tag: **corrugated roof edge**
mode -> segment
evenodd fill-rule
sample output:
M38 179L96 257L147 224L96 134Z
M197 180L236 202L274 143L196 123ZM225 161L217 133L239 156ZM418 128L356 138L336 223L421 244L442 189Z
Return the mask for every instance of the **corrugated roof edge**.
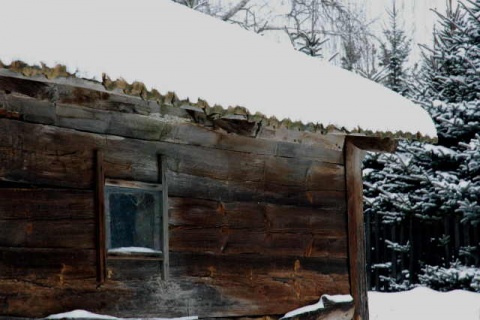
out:
M74 73L69 72L66 66L58 64L53 67L50 67L44 64L39 65L30 65L21 61L12 61L9 65L5 64L0 60L0 69L5 69L27 77L44 77L49 80L60 78L73 78L99 84L107 91L117 92L121 91L123 94L139 97L145 100L157 101L160 104L168 104L179 107L193 108L204 111L206 115L219 118L241 119L253 122L261 122L268 126L275 128L283 127L292 130L312 132L322 134L336 133L337 134L374 136L372 137L415 140L425 142L436 143L439 139L424 135L419 132L414 133L399 131L394 132L388 131L384 132L367 130L358 127L353 130L348 130L343 127L337 127L333 125L324 126L322 123L303 123L299 121L292 121L289 119L278 119L274 117L268 117L260 113L251 114L245 107L239 106L230 106L226 108L219 105L210 106L208 102L200 99L196 102L191 102L188 100L180 100L173 91L162 94L156 89L148 89L144 83L137 81L130 83L121 78L114 80L104 74L101 82L94 79L88 79L80 78Z

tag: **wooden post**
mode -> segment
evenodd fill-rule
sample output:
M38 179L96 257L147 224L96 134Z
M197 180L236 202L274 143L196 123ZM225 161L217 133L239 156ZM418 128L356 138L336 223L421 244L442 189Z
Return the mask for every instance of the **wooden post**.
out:
M105 218L104 195L104 179L105 181L103 161L104 163L104 156L103 151L97 150L95 153L95 197L96 219L96 250L97 258L96 256L97 264L97 284L100 285L104 283L106 278L106 257Z
M159 179L162 184L162 246L163 260L162 277L166 282L169 278L169 221L168 188L168 184L166 176L166 160L164 156L158 155L158 171L160 176Z
M348 227L349 269L351 294L354 300L355 309L354 320L369 320L369 318L366 276L366 262L365 255L366 251L365 244L365 235L363 213L363 200L362 167L363 151L356 146L353 139L347 137L345 141L345 160L348 218Z

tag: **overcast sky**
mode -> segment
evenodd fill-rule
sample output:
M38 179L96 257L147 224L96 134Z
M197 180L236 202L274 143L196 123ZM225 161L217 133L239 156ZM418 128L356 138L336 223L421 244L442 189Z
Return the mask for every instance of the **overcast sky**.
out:
M417 44L430 44L432 39L433 26L437 15L430 9L435 9L441 13L445 13L446 3L447 0L395 0L397 5L403 12L405 19L405 28L413 40L412 43L412 60L420 57L420 51ZM381 31L381 30L388 18L385 8L391 8L392 0L353 0L356 1L363 1L367 10L370 19L378 18L378 22L375 25L375 29Z

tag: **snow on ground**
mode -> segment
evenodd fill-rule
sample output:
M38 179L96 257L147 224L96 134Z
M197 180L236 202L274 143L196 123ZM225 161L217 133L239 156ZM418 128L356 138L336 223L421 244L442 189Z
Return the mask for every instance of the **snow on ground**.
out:
M370 320L424 320L428 319L443 320L480 320L480 293L457 290L445 293L435 291L431 289L423 287L419 287L409 291L393 293L369 292L368 295L369 300ZM95 319L122 319L115 317L95 314L84 310L74 310L74 311L52 315L49 316L45 319L69 319L82 318L86 319L90 318ZM299 314L313 311L325 307L321 298L318 303L300 308L292 311L285 314L285 318L292 317ZM351 301L351 295L340 295L334 296L324 295L327 299L338 303ZM191 316L189 317L173 318L168 320L197 320L198 316ZM152 318L152 320L167 320L166 318ZM131 320L135 318L127 318Z
M118 318L110 316L97 314L93 313L83 310L78 309L69 312L54 314L47 317L44 319L73 319L77 318L94 319L118 319Z
M419 287L409 291L393 293L371 292L368 293L369 302L370 320L427 320L431 319L438 320L480 320L480 293L475 293L467 291L457 290L449 292L438 292L428 288L423 287ZM309 305L289 312L285 314L284 318L287 318L324 308L323 297L315 304ZM336 302L346 302L351 301L351 295L342 295L332 296L324 295L328 300Z
M370 320L423 320L427 319L442 320L480 320L480 294L466 291L457 290L445 293L436 291L423 287L419 287L412 290L404 292L392 293L368 292L369 302Z
M368 131L421 133L426 136L436 137L436 129L429 115L419 106L380 85L349 72L272 42L256 34L166 0L105 0L101 1L7 0L2 2L3 12L22 12L21 21L16 14L5 14L0 20L0 30L7 30L0 54L0 59L5 63L18 59L31 64L43 62L50 67L58 63L68 66L70 71L100 79L103 72L114 79L120 77L130 82L139 80L163 93L173 91L181 98L188 98L193 102L200 98L212 105L219 104L225 107L240 105L247 108L252 113L258 112L281 119L289 118L293 121L311 122L354 130L360 128Z
M309 305L296 309L285 314L283 318L288 318L296 316L301 314L310 312L324 308L324 298L328 301L330 301L336 303L348 302L352 301L352 296L350 295L322 295L322 296L317 303L310 305Z
M51 315L44 319L93 319L97 320L102 319L115 320L119 320L123 319L128 320L135 320L138 318L119 318L111 316L97 314L87 311L78 309L68 312ZM149 320L194 320L198 319L198 316L186 316L188 317L168 318L149 318Z

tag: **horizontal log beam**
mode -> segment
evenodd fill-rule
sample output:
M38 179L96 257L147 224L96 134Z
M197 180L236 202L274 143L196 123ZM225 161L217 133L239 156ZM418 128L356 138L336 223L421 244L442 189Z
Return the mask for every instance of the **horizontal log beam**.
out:
M281 128L272 131L266 128L259 133L257 139L235 135L229 135L223 131L185 122L189 117L185 110L167 105L160 105L154 101L146 101L140 98L103 90L101 86L84 83L55 83L55 81L42 81L10 76L0 75L0 86L5 103L3 107L6 112L11 112L25 121L56 126L101 134L109 134L138 139L181 143L241 152L253 152L259 154L270 154L288 157L312 157L322 161L343 164L342 152L344 135L325 135ZM152 114L164 116L168 115L178 119L177 123L158 117L151 117Z
M346 136L345 144L349 143L360 149L364 151L393 153L397 148L398 144L398 140L391 138L387 137L383 138L376 137L356 136Z

